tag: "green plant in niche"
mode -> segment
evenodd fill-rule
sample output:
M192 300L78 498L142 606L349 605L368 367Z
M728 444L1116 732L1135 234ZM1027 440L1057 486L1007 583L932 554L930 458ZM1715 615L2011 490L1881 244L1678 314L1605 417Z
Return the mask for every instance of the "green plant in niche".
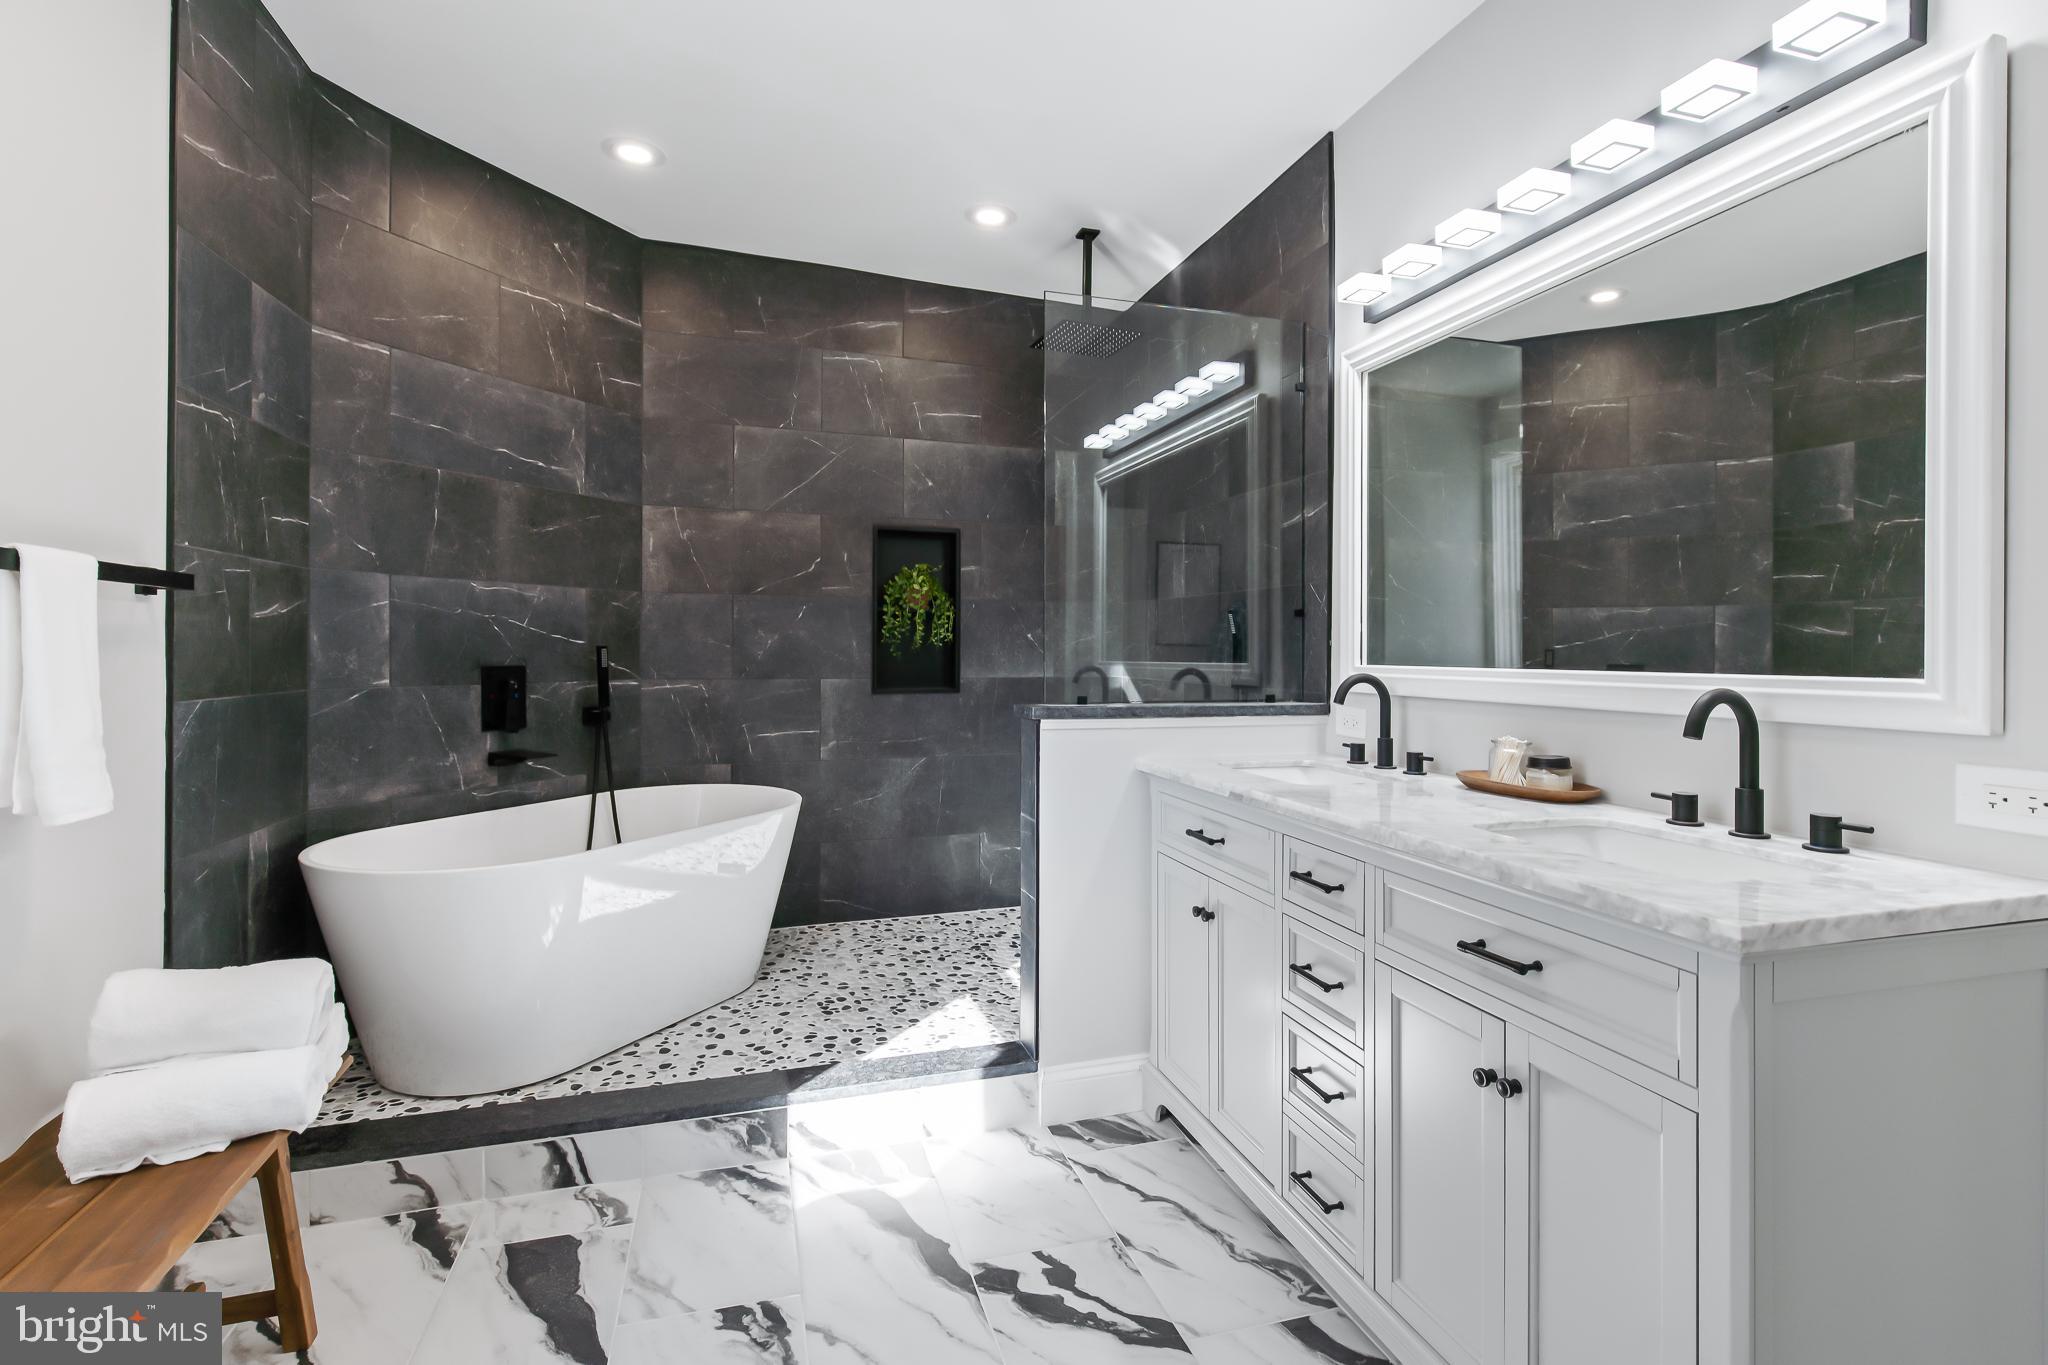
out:
M883 587L881 637L892 656L901 656L906 645L913 648L945 646L954 639L955 604L940 582L938 569L931 564L919 563L900 569Z

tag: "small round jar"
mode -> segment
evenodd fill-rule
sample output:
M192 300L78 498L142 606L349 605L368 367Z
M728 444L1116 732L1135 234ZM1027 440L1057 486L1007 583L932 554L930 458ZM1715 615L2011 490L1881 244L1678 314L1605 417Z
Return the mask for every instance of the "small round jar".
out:
M1576 774L1570 757L1558 755L1532 755L1527 759L1524 771L1524 786L1547 790L1570 791L1575 786Z

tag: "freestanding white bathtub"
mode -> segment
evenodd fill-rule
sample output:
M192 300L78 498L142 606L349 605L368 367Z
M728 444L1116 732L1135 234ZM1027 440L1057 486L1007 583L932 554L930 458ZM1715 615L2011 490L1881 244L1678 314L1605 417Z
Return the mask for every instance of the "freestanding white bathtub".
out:
M589 798L577 797L355 833L311 846L299 855L315 910L373 1074L388 1089L423 1096L467 1095L509 1089L556 1075L734 995L757 975L802 800L794 791L745 785L680 785L621 790L617 800L624 843L612 842L609 805L599 807L596 849L584 851Z

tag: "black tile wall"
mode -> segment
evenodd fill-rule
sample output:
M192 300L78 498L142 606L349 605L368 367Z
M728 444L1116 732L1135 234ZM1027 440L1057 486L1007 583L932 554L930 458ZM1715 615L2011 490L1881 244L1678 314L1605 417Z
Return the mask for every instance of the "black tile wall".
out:
M1523 340L1524 653L1527 663L1594 669L1624 662L1682 671L1918 676L1921 670L1925 476L1924 257L1917 256L1769 305L1732 312Z

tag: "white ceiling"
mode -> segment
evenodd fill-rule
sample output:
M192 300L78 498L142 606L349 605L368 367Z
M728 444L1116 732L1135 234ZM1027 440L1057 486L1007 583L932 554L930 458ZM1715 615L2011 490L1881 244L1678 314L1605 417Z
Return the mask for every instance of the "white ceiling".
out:
M1479 0L1302 0L1262 4L1191 0L503 0L268 0L269 7L315 71L432 133L641 235L1027 295L1078 286L1077 226L1098 225L1097 292L1130 297L1151 286L1293 161L1478 5ZM638 173L602 155L599 143L612 136L640 136L666 151L666 164ZM988 201L1013 208L1017 222L997 233L972 226L966 211Z

